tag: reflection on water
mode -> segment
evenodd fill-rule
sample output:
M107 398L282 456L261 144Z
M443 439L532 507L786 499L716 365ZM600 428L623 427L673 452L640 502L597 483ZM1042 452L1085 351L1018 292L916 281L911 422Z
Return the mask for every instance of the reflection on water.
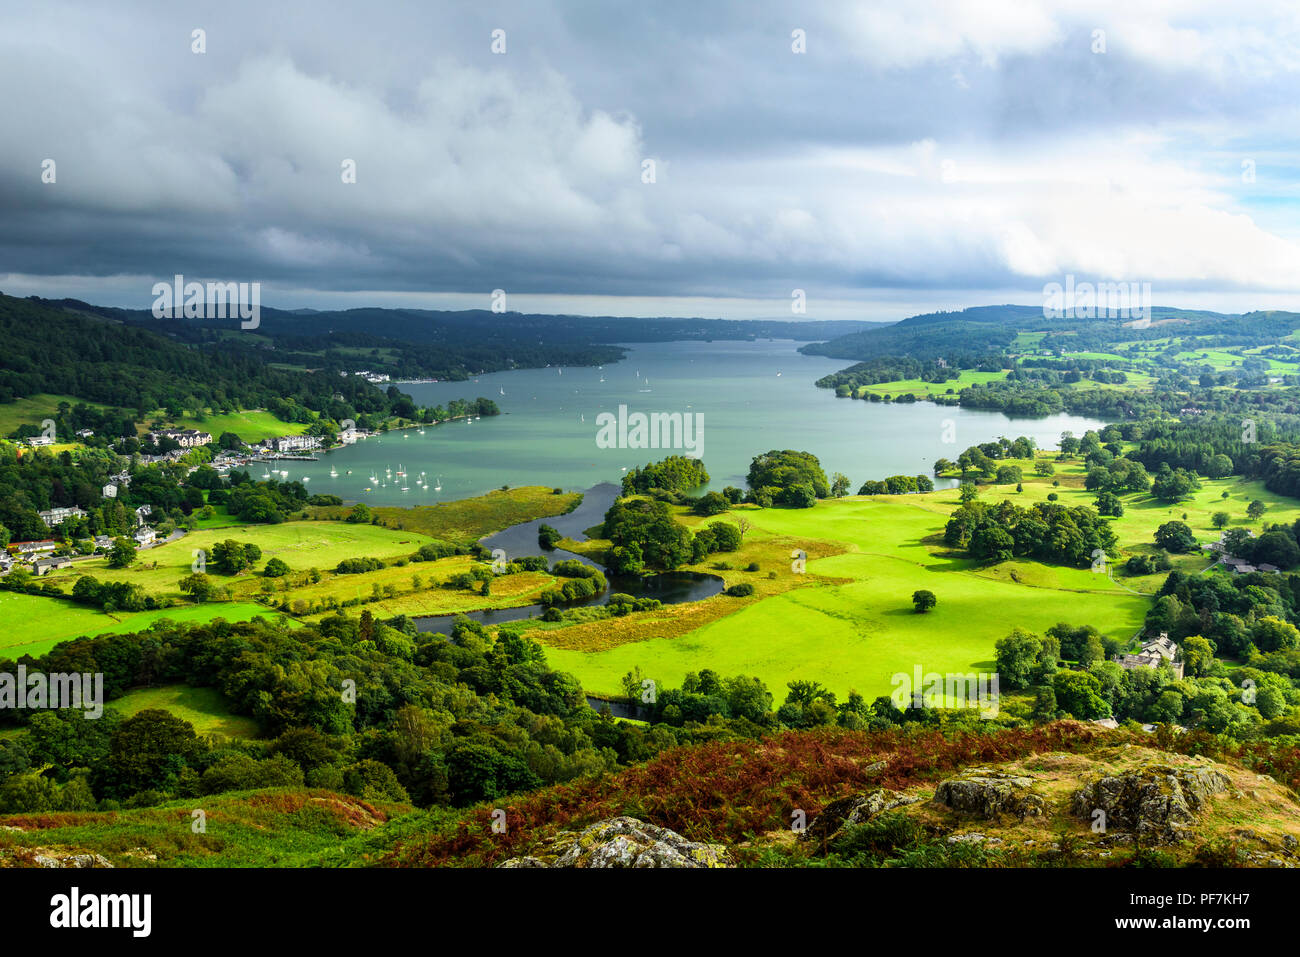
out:
M667 572L642 578L610 577L610 588L600 595L581 601L565 605L565 608L607 604L612 594L620 593L640 597L654 598L665 604L674 604L705 599L722 592L723 581L719 576L690 572ZM540 604L516 607L463 613L466 617L484 624L499 624L539 616L546 608ZM414 618L420 632L450 633L458 614Z

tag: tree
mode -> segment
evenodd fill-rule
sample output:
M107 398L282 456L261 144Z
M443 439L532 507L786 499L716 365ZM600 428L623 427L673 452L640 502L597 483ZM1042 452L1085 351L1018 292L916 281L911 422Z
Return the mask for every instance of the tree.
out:
M166 789L178 774L186 759L200 749L193 726L162 709L145 709L122 721L112 736L106 761L97 767L105 791L117 797L125 797L144 789Z
M1229 513L1222 511L1216 511L1212 516L1212 524L1217 529L1223 529L1230 523L1230 517Z
M267 563L263 572L264 576L270 578L277 578L282 577L290 572L290 568L284 561L277 557L273 557Z
M746 518L742 516L737 518L736 527L741 538L742 543L746 533L752 529L752 523Z
M369 524L373 521L374 517L373 511L368 506L363 503L357 503L351 510L346 519L347 522L357 524Z
M220 573L228 575L235 575L253 566L261 557L261 548L254 543L241 543L232 539L213 543L210 559L211 566Z
M912 597L913 604L917 613L926 613L937 605L937 599L933 592L926 590L918 590L913 592Z
M1043 649L1043 643L1038 636L1016 627L1010 634L995 643L997 666L1001 684L1010 690L1019 690L1029 686L1032 671Z
M178 583L179 589L184 593L190 595L195 603L203 603L210 598L214 590L213 584L209 576L203 573L194 573L181 579Z
M1205 474L1212 479L1219 479L1231 474L1234 466L1231 458L1224 454L1220 453L1214 455L1206 467Z
M972 482L962 482L959 487L959 499L962 505L967 504L973 501L978 497L978 489Z
M1267 616L1255 622L1252 632L1252 641L1262 652L1271 652L1297 648L1300 644L1300 633L1295 626L1275 616Z
M1111 706L1101 695L1101 682L1096 676L1086 672L1068 671L1057 672L1053 679L1053 687L1058 707L1081 720L1092 720L1111 716Z
M832 473L831 496L838 498L848 496L850 489L850 481L847 476L839 472Z
M115 539L109 554L107 563L110 568L119 569L126 568L135 560L137 552L135 545L128 539L121 537Z
M1210 642L1204 637L1197 635L1185 638L1180 644L1180 651L1186 674L1191 677L1200 677L1208 674L1214 660L1214 654Z
M1161 500L1169 502L1176 502L1186 497L1200 486L1194 474L1184 469L1172 469L1166 461L1153 481L1151 490L1153 495Z
M784 491L781 498L783 503L796 508L810 508L814 506L817 498L813 486L806 484L797 484L791 486Z
M1267 507L1263 501L1256 499L1251 502L1247 508L1247 514L1250 519L1256 521L1260 519L1265 512Z
M785 491L797 486L807 486L816 498L827 498L830 494L830 485L817 457L811 453L791 450L772 450L753 458L747 477L749 488L756 490L768 486Z
M1119 517L1123 515L1124 509L1121 500L1112 492L1108 490L1100 493L1096 501L1096 508L1099 514L1104 516Z
M695 504L692 510L695 515L709 517L726 512L730 506L728 499L721 493L714 491L710 491L700 498Z
M546 550L553 550L556 546L563 536L558 530L547 524L541 524L538 529L538 539L539 547Z
M713 522L707 527L713 534L713 543L712 552L728 552L737 551L741 546L742 540L739 532L736 527L725 522Z
M1154 537L1156 544L1167 551L1179 554L1193 551L1199 546L1189 527L1182 521L1171 521L1161 525L1156 531Z

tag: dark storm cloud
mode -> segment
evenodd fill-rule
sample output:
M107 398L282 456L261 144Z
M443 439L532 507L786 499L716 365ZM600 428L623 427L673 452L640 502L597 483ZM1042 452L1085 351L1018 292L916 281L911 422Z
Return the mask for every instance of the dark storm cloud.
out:
M13 5L1 32L0 283L11 292L36 278L81 277L74 285L145 305L152 280L172 276L253 279L294 289L488 293L493 288L557 295L787 297L793 287L823 290L847 301L894 290L1031 288L1066 272L1151 281L1167 288L1294 290L1299 260L1293 229L1296 176L1294 140L1297 62L1297 16L1283 3L1224 13L1192 1L1156 17L1125 4L928 0L916 3L392 4L234 3L185 10L165 3ZM506 55L492 55L491 31L506 30ZM43 160L57 162L57 183L41 182ZM206 30L206 53L191 52L193 29ZM356 161L357 183L341 182L342 161ZM807 53L792 52L792 30L805 31ZM644 160L655 161L655 183L642 182ZM1256 179L1241 176L1243 160L1258 165Z

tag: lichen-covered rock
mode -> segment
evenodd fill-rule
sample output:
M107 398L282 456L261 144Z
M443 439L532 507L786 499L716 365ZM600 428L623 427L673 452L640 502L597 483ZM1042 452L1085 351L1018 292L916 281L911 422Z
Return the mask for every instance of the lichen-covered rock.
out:
M1188 828L1212 795L1227 791L1232 784L1227 775L1212 767L1175 767L1159 763L1116 774L1102 775L1087 783L1072 795L1070 811L1081 818L1098 820L1097 810L1104 812L1105 827L1129 830L1150 841L1166 843L1184 839Z
M830 841L847 827L864 823L877 815L904 805L915 803L921 799L886 789L877 789L870 792L854 795L839 799L828 804L806 829L800 837L805 840Z
M508 860L499 866L508 868L537 867L620 868L624 867L715 868L734 866L726 849L720 845L691 842L672 830L645 823L635 818L622 816L593 824L580 832L561 832L531 855Z
M973 768L940 783L934 795L933 803L957 812L985 819L993 819L1005 814L1022 820L1027 817L1043 815L1046 805L1044 798L1032 790L1033 779L1025 775L1017 775L985 768Z
M31 859L35 866L43 868L113 868L114 866L108 859L97 853L71 853L38 849Z

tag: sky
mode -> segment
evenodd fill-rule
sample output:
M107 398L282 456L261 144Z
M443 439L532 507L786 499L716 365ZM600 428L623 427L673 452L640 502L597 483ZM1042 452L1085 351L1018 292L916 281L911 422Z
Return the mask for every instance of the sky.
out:
M754 0L515 2L88 2L5 0L0 26L0 291L147 309L159 280L261 282L263 306L485 308L500 289L510 310L610 315L893 320L936 309L1041 301L1049 282L1104 281L1150 283L1153 304L1234 311L1300 306L1300 4L1290 0L1227 3L1166 0L931 0L779 3Z

